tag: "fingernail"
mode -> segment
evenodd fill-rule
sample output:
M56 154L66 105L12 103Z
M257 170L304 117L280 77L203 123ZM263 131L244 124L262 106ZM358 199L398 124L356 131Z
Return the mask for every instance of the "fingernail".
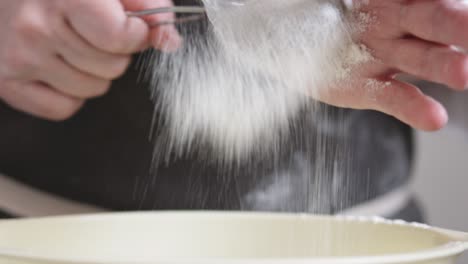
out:
M174 26L170 25L168 25L161 28L160 28L153 42L154 47L161 50L165 52L173 52L177 51L180 47L182 43L182 38Z
M165 46L167 51L175 51L181 47L183 39L175 27L171 26L168 30L167 34L167 42Z
M181 47L182 45L183 40L182 37L176 29L174 28L170 34L169 33L169 38L167 42L167 46L170 50L171 51L175 51Z

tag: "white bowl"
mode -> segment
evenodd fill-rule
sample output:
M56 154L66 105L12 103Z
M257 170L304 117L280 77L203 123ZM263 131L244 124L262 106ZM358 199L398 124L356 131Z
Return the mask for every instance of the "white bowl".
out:
M418 225L379 219L262 213L218 212L156 212L154 213L131 213L107 214L0 221L0 263L17 264L150 264L307 264L354 264L427 263L436 264L452 263L458 255L468 248L468 234Z

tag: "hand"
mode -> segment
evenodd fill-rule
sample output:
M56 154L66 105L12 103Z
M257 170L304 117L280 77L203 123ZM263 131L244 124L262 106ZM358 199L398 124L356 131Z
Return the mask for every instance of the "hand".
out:
M448 119L446 111L442 105L426 95L416 87L394 78L396 73L407 73L416 77L444 84L456 90L462 90L468 87L468 56L453 47L468 48L468 35L465 31L468 27L468 6L456 0L355 0L359 10L369 15L372 21L361 37L362 43L368 47L376 60L358 69L352 81L345 87L340 87L322 95L320 100L333 105L358 109L368 109L377 110L388 114L418 129L427 130L436 130L444 126ZM379 86L369 85L370 79L376 79L382 82Z
M150 28L147 23L171 18L172 14L149 16L147 21L137 18L129 18L124 11L171 5L170 0L21 0L10 1L0 1L0 31L3 35L0 39L0 99L14 108L49 120L62 120L70 117L82 106L86 99L103 95L108 89L112 80L122 75L129 65L132 54L151 45L159 49L172 50L178 47L181 39L173 26Z

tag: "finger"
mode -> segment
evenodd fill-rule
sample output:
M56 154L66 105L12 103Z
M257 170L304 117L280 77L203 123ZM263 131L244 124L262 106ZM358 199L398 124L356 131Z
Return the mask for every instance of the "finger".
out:
M182 38L176 28L173 24L167 24L162 26L155 26L151 28L150 33L150 43L154 48L169 52L177 50L181 46L182 42ZM173 6L172 1L168 0L161 0L157 1L151 0L122 0L122 3L127 10L134 11L142 10L152 8L164 7ZM175 13L162 13L144 17L146 22L150 25L156 25L166 21L171 21L175 20Z
M147 45L149 27L142 19L134 17L128 17L122 4L118 1L104 0L101 1L89 0L68 2L63 6L68 6L65 9L66 17L74 30L81 36L97 48L111 53L128 54L139 51Z
M417 129L429 131L438 130L446 125L448 121L448 116L444 107L438 102L432 98L422 93L420 89L412 85L395 80L388 80L385 85L375 91L370 92L375 94L375 99L369 102L372 109L388 114Z
M174 27L170 25L163 25L155 28L151 31L150 40L151 43L154 48L167 52L173 52L180 48L183 42L182 38Z
M420 38L448 45L453 45L468 48L468 34L465 34L466 28L468 28L468 5L465 4L458 0L440 0L438 1L408 1L402 8L400 22L401 27L406 31Z
M417 129L429 131L437 130L443 127L448 122L448 117L445 108L438 102L422 93L420 89L412 85L391 79L382 81L370 80L355 82L352 86L340 89L336 89L328 94L324 98L324 102L337 106L358 109L376 110L388 114Z
M56 121L64 120L67 119L73 115L80 109L84 102L85 101L79 99L70 97L60 93L43 84L35 82L25 82L14 84L10 83L0 87L0 98L7 104L17 110L31 114L38 117Z
M397 68L402 71L427 80L444 84L456 89L462 90L468 87L468 56L450 47L437 45L427 42L415 39L399 39L391 41L384 41L375 44L381 46L375 52L375 56L393 67ZM390 53L386 51L393 51Z
M46 83L58 91L73 97L86 99L103 95L107 92L110 85L110 81L92 76L74 69L65 63L64 61L57 57L44 64L44 68L37 77L40 80Z
M126 55L113 54L99 50L92 46L78 35L65 23L57 27L58 32L57 33L58 41L56 44L56 50L67 63L77 69L85 73L106 79L115 79L124 73L130 62L130 56Z
M376 37L386 39L400 38L404 33L400 26L400 15L403 3L407 0L396 0L388 1L376 0L372 1L366 0L352 0L355 11L352 13L355 17L355 21L358 25L358 32L366 34L361 34L358 36L364 40L369 37Z

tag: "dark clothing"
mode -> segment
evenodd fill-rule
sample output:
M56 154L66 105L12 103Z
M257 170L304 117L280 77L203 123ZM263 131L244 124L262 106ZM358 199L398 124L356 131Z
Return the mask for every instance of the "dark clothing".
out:
M305 112L301 118L303 123L290 138L290 149L284 151L278 161L260 161L254 166L241 167L237 173L221 169L200 161L195 157L174 161L167 165L161 165L150 174L153 145L149 140L153 109L145 84L135 85L137 72L131 70L120 80L116 82L110 93L102 98L90 101L78 115L63 123L54 123L37 119L10 109L4 105L0 105L0 119L3 125L0 134L0 168L1 172L29 185L75 200L115 210L158 209L252 209L305 211L308 205L294 202L314 191L303 188L315 182L315 191L320 189L327 204L315 211L326 213L345 208L385 193L407 182L410 173L411 155L411 129L387 115L369 111L353 111L328 107L326 116L322 115L323 122L311 120ZM281 182L285 187L293 190L275 204L263 204L255 199L255 191L262 190L268 193L268 187ZM332 197L332 188L341 188L340 197ZM335 175L336 166L347 171L347 175ZM325 179L318 183L319 175L331 175ZM346 204L339 203L344 198L350 202ZM344 134L338 133L339 130L346 130Z
M194 155L172 161L168 164L158 164L152 169L153 142L149 139L154 107L149 98L149 83L137 82L139 72L133 66L122 78L114 83L110 93L102 98L92 100L72 119L59 123L48 122L15 111L0 103L0 172L10 176L27 185L74 200L113 210L196 209L291 211L298 212L333 213L386 193L406 183L410 174L412 154L412 138L410 128L391 117L372 111L356 111L323 106L322 114L315 121L306 110L296 121L294 133L287 138L288 148L282 150L277 160L265 160L252 157L252 163L234 170L201 161Z
M10 215L10 214L0 211L0 219L6 219L14 217Z
M404 208L397 213L389 217L389 219L403 220L408 222L412 222L425 223L425 216L420 206L416 200L412 199ZM0 219L13 218L15 217L7 213L3 212L0 211Z

